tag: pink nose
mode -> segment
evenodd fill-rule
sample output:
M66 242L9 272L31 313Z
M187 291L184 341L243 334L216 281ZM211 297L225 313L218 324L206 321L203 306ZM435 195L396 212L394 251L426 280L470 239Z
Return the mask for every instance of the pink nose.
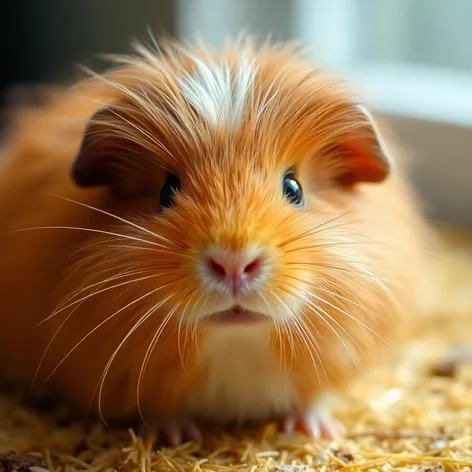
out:
M261 275L264 264L264 260L260 254L250 254L243 251L241 252L224 252L212 255L207 260L207 267L210 276L219 282L225 283L234 295L237 295L243 286L246 286L257 279Z

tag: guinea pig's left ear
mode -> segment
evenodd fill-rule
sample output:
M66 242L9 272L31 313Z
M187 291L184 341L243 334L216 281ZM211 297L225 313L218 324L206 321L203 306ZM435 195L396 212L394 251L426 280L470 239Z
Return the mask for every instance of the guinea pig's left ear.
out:
M342 170L338 177L338 181L344 185L350 185L361 182L372 183L379 183L386 179L389 175L394 164L388 155L387 150L379 130L372 116L365 107L358 105L355 112L356 120L361 124L343 134L339 144L342 152L343 161Z
M71 175L74 182L81 187L92 187L97 186L112 185L117 176L117 169L119 166L119 156L117 138L114 137L110 125L114 116L113 112L111 108L101 108L93 114L86 126L80 147L73 164L71 171Z

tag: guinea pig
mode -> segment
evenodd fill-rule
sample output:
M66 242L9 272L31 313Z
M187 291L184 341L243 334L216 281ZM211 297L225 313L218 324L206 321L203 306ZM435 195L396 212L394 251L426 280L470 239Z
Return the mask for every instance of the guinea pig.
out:
M326 402L327 395L343 390L366 368L377 362L385 348L401 341L415 312L416 288L421 272L422 215L404 165L389 149L373 116L343 81L314 66L297 45L257 43L247 36L213 50L204 45L162 41L157 48L137 44L133 53L117 57L105 74L91 73L68 86L54 88L39 105L15 111L2 146L0 158L0 359L2 383L19 391L46 385L67 403L106 421L140 417L148 428L175 444L186 438L200 440L203 422L219 424L279 421L284 432L302 431L314 438L336 438L344 429Z

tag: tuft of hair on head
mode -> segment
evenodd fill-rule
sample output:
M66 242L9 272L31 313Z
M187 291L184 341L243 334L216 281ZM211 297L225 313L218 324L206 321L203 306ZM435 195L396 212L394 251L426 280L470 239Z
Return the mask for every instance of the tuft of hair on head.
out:
M267 41L257 45L252 37L243 35L235 42L227 42L221 51L211 51L202 41L191 47L166 38L152 49L140 43L134 43L135 55L113 57L119 67L107 74L94 76L116 91L117 101L97 110L87 124L82 144L72 169L72 178L79 186L118 185L125 169L139 171L151 162L171 171L190 156L203 155L222 137L246 136L237 142L270 155L281 155L324 152L330 155L330 166L336 173L336 180L342 185L352 185L359 182L377 183L387 178L392 168L392 163L373 118L366 108L357 103L341 81L329 76L302 57L303 51L297 43L271 44ZM130 159L130 155L139 155L141 159Z

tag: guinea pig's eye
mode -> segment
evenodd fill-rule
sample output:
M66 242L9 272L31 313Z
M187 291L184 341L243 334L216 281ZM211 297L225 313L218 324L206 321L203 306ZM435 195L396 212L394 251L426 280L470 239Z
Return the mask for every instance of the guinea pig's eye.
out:
M175 192L179 191L181 186L180 185L180 180L176 175L172 174L168 174L166 181L163 186L161 190L160 197L160 204L162 208L166 208L172 206L174 203L174 196Z
M289 172L284 176L283 185L283 191L284 195L291 204L299 206L303 204L303 194L301 185L295 177L295 172Z

